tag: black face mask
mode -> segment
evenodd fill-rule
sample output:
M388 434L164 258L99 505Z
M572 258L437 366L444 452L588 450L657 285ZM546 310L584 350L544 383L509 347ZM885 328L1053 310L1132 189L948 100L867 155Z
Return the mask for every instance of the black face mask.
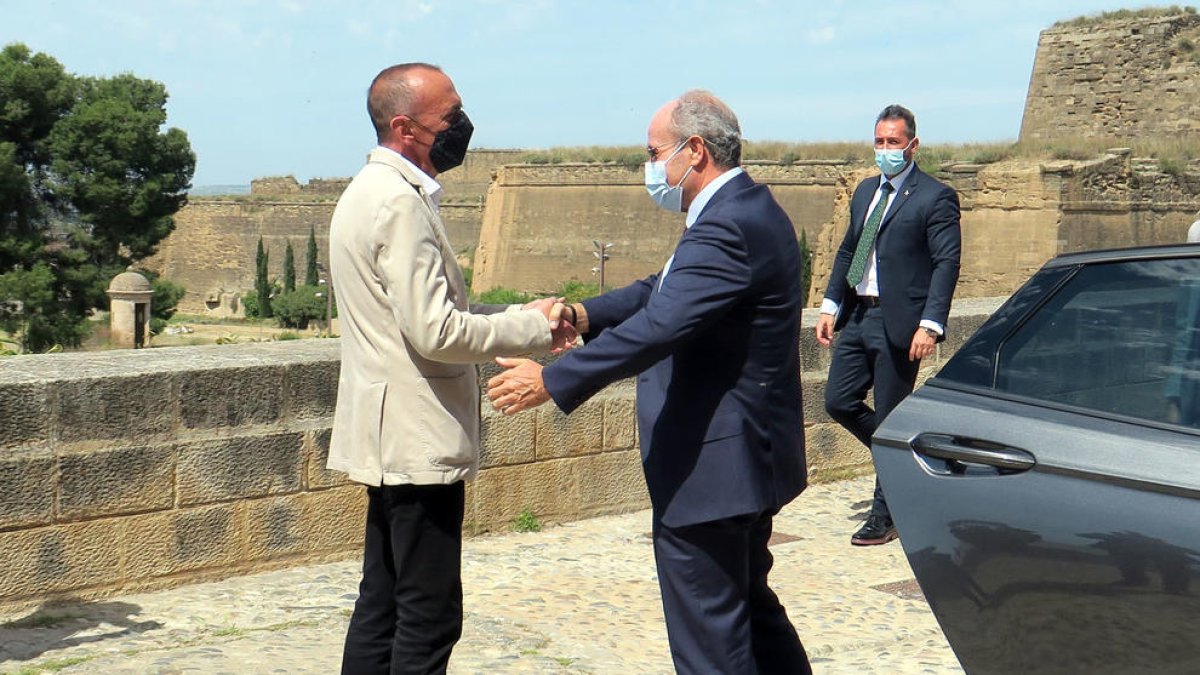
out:
M460 166L465 158L474 127L466 113L460 110L448 128L436 133L430 148L430 159L435 170L441 173Z

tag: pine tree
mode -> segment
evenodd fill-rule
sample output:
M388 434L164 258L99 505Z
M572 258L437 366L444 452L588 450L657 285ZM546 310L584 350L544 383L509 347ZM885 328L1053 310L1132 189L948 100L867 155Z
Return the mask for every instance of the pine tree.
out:
M310 233L307 245L307 255L305 281L305 286L315 286L319 284L318 265L318 252L314 229L310 227Z
M286 245L284 262L283 279L283 292L287 293L294 292L296 285L296 272L293 247L288 240Z

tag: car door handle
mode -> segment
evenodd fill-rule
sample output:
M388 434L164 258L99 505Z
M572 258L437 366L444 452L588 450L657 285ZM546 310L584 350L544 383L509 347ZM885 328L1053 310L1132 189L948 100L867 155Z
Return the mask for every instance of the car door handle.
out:
M1026 451L981 440L943 434L926 433L919 435L912 440L911 445L914 450L923 455L944 460L995 467L1006 472L1018 472L1033 468L1036 464L1036 460L1032 454Z

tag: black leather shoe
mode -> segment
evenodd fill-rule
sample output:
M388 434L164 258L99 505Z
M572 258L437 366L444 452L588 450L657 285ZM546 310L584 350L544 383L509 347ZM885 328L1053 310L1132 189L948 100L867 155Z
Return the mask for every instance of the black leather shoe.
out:
M865 546L885 544L899 537L891 517L871 514L862 527L852 536L851 543L856 546Z

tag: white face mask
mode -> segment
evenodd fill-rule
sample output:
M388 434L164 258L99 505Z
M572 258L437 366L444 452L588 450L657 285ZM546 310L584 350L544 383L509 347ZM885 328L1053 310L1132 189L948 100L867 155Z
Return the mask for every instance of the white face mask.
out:
M670 185L667 178L667 163L686 146L686 138L665 160L645 163L645 183L648 193L661 208L674 212L682 212L682 184L694 167L690 166L680 180L679 184L675 186Z

